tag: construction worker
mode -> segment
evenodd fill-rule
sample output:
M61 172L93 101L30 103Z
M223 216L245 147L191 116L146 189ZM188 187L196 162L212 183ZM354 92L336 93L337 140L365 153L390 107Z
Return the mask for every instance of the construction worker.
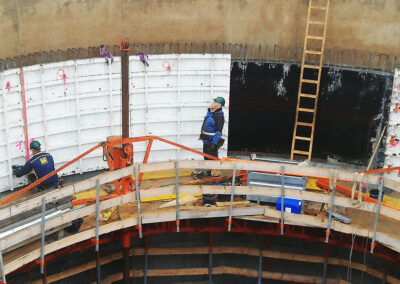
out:
M225 140L221 138L224 124L224 114L222 108L225 104L225 99L222 97L218 97L213 100L210 108L209 108L202 124L200 138L203 142L203 153L213 156L218 158L218 150L223 144ZM204 170L196 170L192 173L195 179L200 179L208 176L212 176L216 177L220 175L219 171L215 170L209 171L211 170L202 171ZM203 203L209 205L214 205L216 196L214 195L203 195ZM210 160L208 157L204 157L205 160Z
M13 173L16 177L20 177L24 175L28 174L28 180L32 183L37 180L45 176L55 170L53 157L49 154L41 151L41 144L37 141L32 141L30 144L30 148L32 152L32 157L28 160L24 166L12 165ZM44 181L38 185L38 191L41 191L52 188L59 188L59 180L57 174L55 174Z

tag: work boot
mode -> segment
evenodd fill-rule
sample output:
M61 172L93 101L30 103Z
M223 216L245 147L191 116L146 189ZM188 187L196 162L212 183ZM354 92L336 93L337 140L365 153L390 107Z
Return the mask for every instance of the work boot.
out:
M196 169L190 174L193 176L195 176L200 175L204 173L204 170L200 169Z
M211 176L214 177L219 177L220 175L220 170L216 169L218 170L212 170L211 172Z
M207 207L215 206L216 204L216 197L218 197L214 194L203 194L203 205Z

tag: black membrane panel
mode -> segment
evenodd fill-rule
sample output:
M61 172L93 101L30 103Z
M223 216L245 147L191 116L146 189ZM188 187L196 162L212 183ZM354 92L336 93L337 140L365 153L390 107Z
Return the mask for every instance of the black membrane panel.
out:
M339 161L357 164L366 164L372 153L374 140L378 139L383 125L387 123L391 91L393 80L393 74L374 71L358 70L353 70L336 67L324 67L322 73L312 157L325 159L329 156ZM230 90L229 145L229 151L252 151L290 155L298 92L300 72L300 66L296 64L282 63L240 63L235 61L232 65ZM302 92L312 94L315 90L315 86L308 84L304 84ZM305 122L312 121L312 114L306 114L302 113L300 119ZM309 136L309 129L301 127L297 136ZM312 107L313 99L302 100L302 107ZM377 159L379 164L383 162L383 147L381 146ZM301 150L309 145L297 144L296 149ZM304 74L313 80L315 74Z

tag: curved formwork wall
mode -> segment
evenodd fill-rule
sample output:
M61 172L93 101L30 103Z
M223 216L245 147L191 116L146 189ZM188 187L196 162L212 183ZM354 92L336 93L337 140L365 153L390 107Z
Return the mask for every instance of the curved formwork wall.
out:
M121 69L120 58L116 57L112 64L106 64L104 59L97 58L38 65L4 71L0 75L0 162L0 192L26 184L26 178L17 178L12 175L11 166L15 164L23 164L28 157L26 149L31 139L38 140L42 145L42 150L50 152L54 157L57 168L112 135L121 135ZM230 55L218 54L192 54L190 55L149 55L149 67L145 67L138 56L130 56L130 136L155 135L198 150L202 150L202 143L198 139L201 126L207 108L214 97L221 96L228 102L223 109L226 122L223 132L224 138L228 136L230 65ZM171 159L200 159L201 157L190 152L178 149L170 145L155 142L148 161L163 161ZM101 148L62 171L62 176L107 168L107 163L103 161ZM135 153L134 157L135 161L142 161L147 144L143 142L134 144ZM227 142L220 150L220 156L227 156Z

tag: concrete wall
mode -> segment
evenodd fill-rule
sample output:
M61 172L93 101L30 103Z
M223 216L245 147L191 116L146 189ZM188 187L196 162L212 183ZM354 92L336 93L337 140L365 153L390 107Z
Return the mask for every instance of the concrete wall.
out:
M2 0L0 4L0 38L2 43L0 47L0 59L44 50L96 46L103 43L109 45L117 44L122 35L128 36L135 43L178 42L237 42L251 44L267 44L288 47L303 45L308 0L134 0ZM400 0L331 0L326 48L352 49L364 51L400 55Z

